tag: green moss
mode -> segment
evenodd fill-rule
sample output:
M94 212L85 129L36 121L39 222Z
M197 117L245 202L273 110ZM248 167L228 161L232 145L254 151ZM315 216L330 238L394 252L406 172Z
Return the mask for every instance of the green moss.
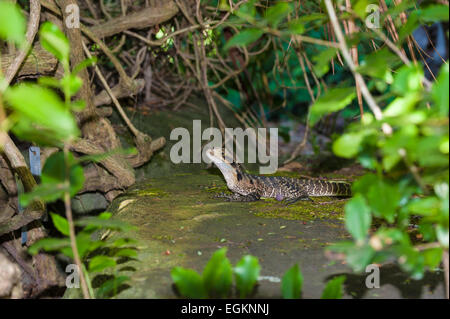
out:
M252 210L256 216L268 218L281 218L289 220L297 220L308 221L317 219L332 220L338 220L343 219L344 205L345 207L346 200L332 199L325 197L321 198L314 198L313 201L300 201L290 205L271 199L267 199L252 203Z

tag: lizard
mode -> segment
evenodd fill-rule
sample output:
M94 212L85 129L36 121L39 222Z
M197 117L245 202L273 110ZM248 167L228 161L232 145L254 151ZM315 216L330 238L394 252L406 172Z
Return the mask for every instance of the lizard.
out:
M340 196L347 197L351 196L351 184L346 182L336 181L329 181L310 179L275 176L268 176L252 175L244 171L241 165L231 158L226 157L223 148L213 148L206 151L207 157L218 167L225 179L228 189L232 191L232 194L220 194L219 197L222 197L229 201L240 201L245 202L256 201L262 198L274 198L279 201L284 201L288 204L294 203L300 200L311 200L310 197L327 196Z

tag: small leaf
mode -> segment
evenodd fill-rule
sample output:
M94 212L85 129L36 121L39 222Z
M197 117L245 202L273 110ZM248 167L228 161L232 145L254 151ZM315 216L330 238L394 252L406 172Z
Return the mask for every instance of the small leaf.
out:
M61 249L61 248L70 246L70 242L68 238L61 239L55 238L44 238L31 245L28 250L28 251L31 255L35 255L42 249L46 251L53 251Z
M342 275L334 278L329 281L324 289L321 299L341 299L342 297L342 286L346 279L346 276Z
M107 268L116 266L116 262L113 258L106 256L99 255L92 258L89 263L89 271L92 272L98 272L103 270Z
M266 11L265 18L268 22L273 28L276 28L281 21L291 12L292 12L292 7L286 2L278 2L278 3L272 6Z
M68 69L69 64L70 46L69 42L62 31L58 29L58 27L52 23L47 21L42 24L39 32L41 45L45 49L51 53Z
M75 119L56 94L49 89L34 84L23 83L9 88L5 93L5 98L11 107L22 117L28 119L33 124L42 126L51 130L54 134L55 138L65 140L77 136L79 132Z
M235 35L228 41L224 47L224 50L227 50L232 47L236 46L240 46L242 47L252 43L259 39L263 34L263 33L264 32L259 29L254 28L250 28L243 31Z
M257 282L261 267L260 266L257 258L250 255L246 255L239 261L234 269L236 280L236 286L241 298L245 298L247 296L253 291L254 287Z
M119 288L122 284L131 279L127 276L119 276L108 280L103 283L99 288L96 293L98 298L107 298L108 296L112 296L117 292Z
M364 240L366 237L371 224L371 216L370 209L367 205L365 200L361 194L357 194L345 205L345 221L346 227L355 240L360 241Z
M13 41L18 44L22 44L25 39L25 29L26 21L24 17L21 12L20 7L16 4L6 1L0 1L0 38L9 41Z
M53 223L57 230L59 231L64 235L69 236L69 225L67 220L61 216L57 214L53 213L50 213Z
M282 279L282 295L284 299L296 299L300 298L301 294L303 281L303 277L299 267L296 263L295 265L288 270L285 274Z
M230 262L226 256L227 248L225 247L218 250L214 253L209 261L205 267L202 276L205 287L209 295L216 295L220 297L226 297L229 293L231 287L232 281L232 268Z
M329 113L338 111L342 109L352 102L356 95L355 89L352 86L347 88L336 88L328 90L325 94L320 97L311 107L310 120L310 124L313 125L324 115Z
M355 156L359 153L360 149L361 142L363 141L364 135L362 132L357 132L355 133L348 133L344 134L337 139L333 144L332 148L334 153L338 156L345 158L351 158Z
M179 292L183 297L197 299L202 298L206 298L207 294L203 282L202 277L198 273L191 269L185 269L181 267L174 267L171 272L171 276L173 281Z
M118 250L115 254L116 257L128 257L132 258L137 257L137 253L135 249L127 248L126 248Z

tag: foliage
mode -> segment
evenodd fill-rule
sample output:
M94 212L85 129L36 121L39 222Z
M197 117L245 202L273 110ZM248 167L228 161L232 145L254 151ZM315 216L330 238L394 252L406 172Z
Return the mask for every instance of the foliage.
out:
M214 252L204 269L202 275L192 269L188 269L181 267L174 267L171 272L172 279L178 291L182 297L199 299L220 297L221 298L231 297L232 291L232 277L234 272L237 295L241 298L245 298L251 296L254 291L257 284L261 268L256 257L249 255L243 256L233 269L231 264L226 256L227 248L225 247ZM281 290L283 298L288 299L296 299L300 298L303 281L303 276L297 264L286 272L282 279ZM345 280L345 276L339 276L329 281L324 290L322 298L327 299L337 299L341 298L342 285Z
M56 152L47 159L42 171L41 182L30 192L19 196L20 203L25 207L35 200L51 202L61 199L66 202L66 215L71 217L70 198L82 189L84 181L83 169L80 163L87 160L97 160L102 157L77 158L67 150L67 145L79 136L79 131L72 112L84 109L83 101L72 102L71 99L82 86L82 80L76 75L80 70L95 63L95 60L87 59L71 70L69 65L70 47L68 39L57 27L49 22L44 22L40 28L39 35L42 46L56 57L64 68L64 76L60 79L49 77L41 77L37 84L21 83L6 87L3 76L0 71L0 103L3 97L11 113L5 121L6 127L21 139L30 141L38 145L47 145L64 148L64 151ZM67 219L55 213L50 213L54 226L65 238L43 238L29 248L29 254L35 254L42 250L60 252L73 260L75 245L80 259L86 259L82 270L92 297L94 297L88 274L98 273L110 268L116 269L119 259L136 257L137 253L131 240L125 238L119 239L109 244L100 240L93 240L93 233L102 230L114 230L121 232L128 230L130 226L110 220L111 214L103 213L98 216L77 220L75 224L84 227L71 239L71 230L76 226ZM20 44L24 42L25 21L18 6L3 0L0 4L0 37ZM118 287L126 281L129 277L116 275L101 285L97 292L97 297L108 297L117 293ZM102 249L103 254L92 255ZM60 97L60 93L65 97L63 101Z

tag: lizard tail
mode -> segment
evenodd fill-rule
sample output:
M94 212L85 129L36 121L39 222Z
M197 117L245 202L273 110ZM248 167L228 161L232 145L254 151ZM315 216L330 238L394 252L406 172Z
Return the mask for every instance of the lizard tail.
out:
M346 182L334 181L314 180L309 182L313 185L309 185L308 190L308 195L313 197L318 196L336 196L349 197L352 195L351 190L351 184Z

